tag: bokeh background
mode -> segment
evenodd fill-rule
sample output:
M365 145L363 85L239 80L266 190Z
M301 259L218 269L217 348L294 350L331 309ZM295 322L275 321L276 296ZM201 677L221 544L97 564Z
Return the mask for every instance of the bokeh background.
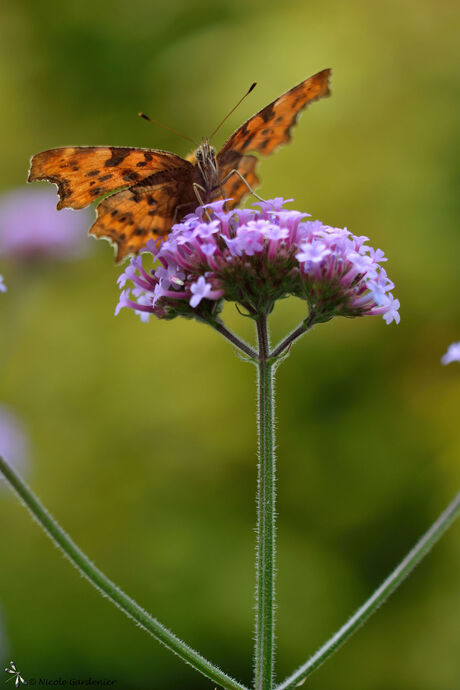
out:
M31 154L54 146L99 144L145 146L189 153L185 141L136 117L139 109L194 138L208 134L254 80L259 86L215 137L218 146L244 119L301 80L323 68L333 67L332 97L314 105L301 118L292 143L261 163L261 195L294 197L296 207L331 225L346 226L385 250L401 306L401 325L386 326L381 318L339 319L319 327L298 344L278 372L277 396L279 460L278 637L277 667L279 680L302 662L362 603L453 496L460 484L459 365L441 366L439 360L450 341L460 339L459 263L459 6L451 0L304 2L300 0L168 0L33 2L17 0L0 6L1 191L24 185ZM252 661L256 452L254 370L235 357L230 346L203 325L182 321L142 323L126 309L115 319L117 269L109 244L87 239L87 250L78 259L35 263L0 257L9 293L0 296L0 401L19 418L28 438L27 480L52 512L101 569L181 637L242 680L250 684ZM14 659L26 678L112 678L125 689L198 690L214 687L157 644L88 586L59 554L5 487L0 489L0 663ZM372 621L307 682L310 690L452 690L460 686L460 527L458 523ZM272 316L273 338L281 337L303 315L303 304L286 301ZM227 323L249 339L249 324L230 306L226 311Z

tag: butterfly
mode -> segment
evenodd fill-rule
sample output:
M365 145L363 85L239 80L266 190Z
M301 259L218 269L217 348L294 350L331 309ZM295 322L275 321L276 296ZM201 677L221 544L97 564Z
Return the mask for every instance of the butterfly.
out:
M207 138L203 138L197 150L186 159L167 151L143 148L91 146L56 148L39 153L32 157L28 181L47 180L57 185L60 198L57 208L70 207L76 209L84 208L102 196L109 194L97 205L97 219L89 230L92 235L108 239L117 246L116 260L120 261L130 254L136 254L152 239L159 245L170 232L173 224L195 210L197 206L223 198L229 199L227 208L234 208L248 192L253 190L259 183L256 171L258 160L251 152L268 155L291 139L291 130L301 112L311 103L329 94L330 69L325 69L303 81L282 95L250 118L232 134L217 154Z

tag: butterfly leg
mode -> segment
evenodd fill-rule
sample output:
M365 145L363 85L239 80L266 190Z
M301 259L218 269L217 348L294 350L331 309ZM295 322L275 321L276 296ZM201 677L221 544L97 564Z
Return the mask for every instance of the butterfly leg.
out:
M206 193L206 189L200 185L196 183L193 183L193 188L196 196L201 206L204 206L204 202L199 191L200 190ZM209 222L212 220L210 215L208 209L204 209L204 211L206 215Z
M237 169L233 169L226 175L224 179L220 182L219 186L222 190L222 186L230 179L233 174L237 175L245 185L250 193L252 195L260 201L265 202L265 200L255 193L255 192L241 173Z

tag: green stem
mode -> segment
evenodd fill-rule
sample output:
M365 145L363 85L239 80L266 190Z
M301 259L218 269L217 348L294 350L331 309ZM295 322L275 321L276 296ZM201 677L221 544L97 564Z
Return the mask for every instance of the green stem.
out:
M256 360L257 356L257 352L254 350L234 333L228 329L226 327L218 318L214 321L207 322L218 332L231 342L234 346L251 359Z
M294 342L312 328L315 323L316 314L312 311L307 318L282 341L276 346L270 354L270 357L278 357L291 347Z
M429 551L460 513L460 491L454 499L383 583L343 626L303 665L277 687L276 690L287 690L294 688L304 680L315 670L349 638L376 610L395 590Z
M274 649L275 567L275 458L273 380L275 363L269 357L269 347L266 314L257 318L258 354L258 409L259 453L258 476L257 509L258 513L257 530L256 587L255 674L255 690L271 690L273 682Z
M129 617L136 621L138 625L148 632L160 642L182 659L215 683L228 690L247 690L244 686L227 675L178 638L158 621L145 611L92 564L88 558L77 546L48 512L16 472L0 456L0 470L30 512L54 543L61 549L71 562L90 583Z

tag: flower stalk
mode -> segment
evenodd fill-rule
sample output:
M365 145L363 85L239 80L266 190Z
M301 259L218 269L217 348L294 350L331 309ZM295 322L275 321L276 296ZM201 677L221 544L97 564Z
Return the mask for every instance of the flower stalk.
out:
M258 342L258 427L259 439L258 450L259 454L257 496L257 540L256 563L256 615L255 644L255 690L271 690L273 686L275 602L275 503L276 489L275 482L276 460L275 454L273 380L276 363L269 355L269 344L267 326L267 317L265 312L256 319Z

